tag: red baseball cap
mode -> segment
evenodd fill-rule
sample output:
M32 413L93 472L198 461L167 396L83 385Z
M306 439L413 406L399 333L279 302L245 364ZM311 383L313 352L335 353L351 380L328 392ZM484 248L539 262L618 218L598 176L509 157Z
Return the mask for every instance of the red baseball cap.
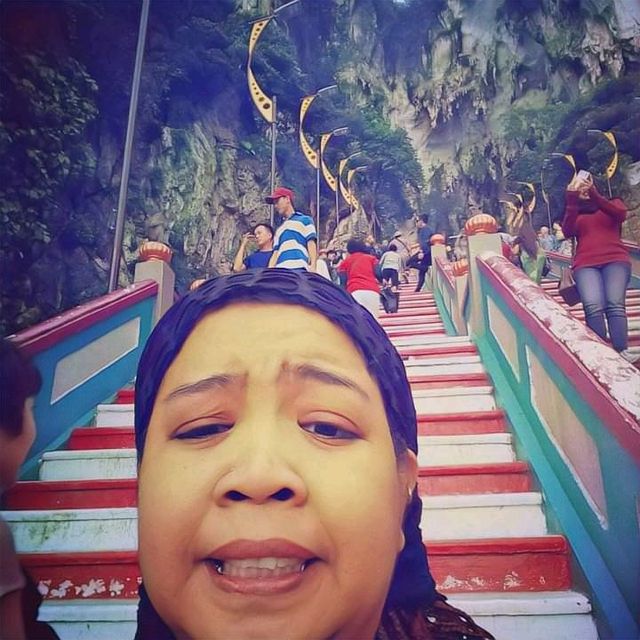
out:
M286 187L279 187L274 190L272 194L266 197L265 199L268 204L274 203L278 198L283 197L288 197L291 203L293 204L294 196L294 192Z

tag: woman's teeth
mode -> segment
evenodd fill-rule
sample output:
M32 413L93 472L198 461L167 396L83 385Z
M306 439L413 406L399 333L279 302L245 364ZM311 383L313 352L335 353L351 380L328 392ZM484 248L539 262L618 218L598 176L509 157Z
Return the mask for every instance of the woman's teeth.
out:
M288 574L304 571L311 561L300 561L300 559L288 558L265 557L263 558L237 559L225 561L214 559L213 563L218 574L230 577L249 578L277 577Z

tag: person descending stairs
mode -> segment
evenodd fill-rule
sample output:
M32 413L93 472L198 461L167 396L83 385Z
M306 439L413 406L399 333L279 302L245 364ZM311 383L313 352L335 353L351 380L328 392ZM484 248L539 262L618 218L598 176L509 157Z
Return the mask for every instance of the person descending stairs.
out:
M564 536L548 533L543 496L537 491L526 461L517 459L505 414L496 404L492 386L473 343L466 337L447 336L431 293L412 293L410 285L403 285L398 313L381 315L380 322L403 357L414 396L420 431L419 490L423 500L422 529L432 571L439 590L500 640L552 638L556 640L596 640L597 634L588 598L572 589L570 550ZM6 497L4 516L14 532L17 549L45 599L40 618L51 622L62 638L126 638L135 635L139 572L137 564L136 459L133 441L133 389L123 389L113 403L97 406L95 426L74 429L64 450L47 452L42 456L39 481L20 482Z
M636 367L640 367L640 289L628 288L626 294L626 314L628 322L628 352L632 358L638 358L633 362ZM585 322L585 314L581 302L573 306L569 306L558 293L558 280L551 277L543 279L541 284L542 288L560 304L568 310L572 316L580 320L581 322Z

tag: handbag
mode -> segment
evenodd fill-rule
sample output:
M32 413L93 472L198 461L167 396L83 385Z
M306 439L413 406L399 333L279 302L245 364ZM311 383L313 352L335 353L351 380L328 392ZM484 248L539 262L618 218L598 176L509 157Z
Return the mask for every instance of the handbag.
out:
M569 267L563 267L562 270L558 288L558 293L569 307L578 304L581 300L580 295L571 270Z

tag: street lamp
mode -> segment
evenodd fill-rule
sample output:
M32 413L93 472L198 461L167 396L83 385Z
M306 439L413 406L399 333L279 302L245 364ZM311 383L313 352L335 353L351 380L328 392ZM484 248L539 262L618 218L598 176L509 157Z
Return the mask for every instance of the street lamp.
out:
M329 142L333 136L344 136L349 132L349 127L340 127L328 132L320 135L319 150L319 161L316 168L316 196L317 218L317 231L319 235L320 215L320 171L322 171L325 180L331 189L337 192L337 182L324 161L324 152Z
M363 154L363 151L356 151L339 161L336 175L337 185L335 197L336 197L335 208L336 206L336 235L337 237L339 222L339 196L341 192L345 201L351 205L350 195L346 188L341 181L341 177L345 167L351 159Z
M319 152L315 151L307 139L304 132L303 125L306 114L316 97L326 92L337 88L337 84L332 84L324 87L309 95L302 98L300 106L299 119L299 140L301 148L307 160L316 171L316 231L319 232L319 181L320 161Z
M112 293L116 289L121 258L124 229L126 200L134 134L141 74L146 37L150 0L143 0L139 25L138 36L131 91L121 177L112 251L108 287L108 292Z
M270 124L271 134L271 158L270 181L270 193L274 193L275 185L276 159L276 141L277 99L275 95L269 98L259 85L251 67L254 51L260 36L271 20L282 10L301 1L299 0L293 0L277 8L269 15L253 21L249 39L247 67L247 79L251 97L259 113ZM274 205L270 204L270 221L273 226L274 214Z
M605 175L607 182L609 197L612 198L612 193L610 181L611 177L614 175L618 165L618 151L616 139L612 131L605 131L598 129L588 129L586 133L601 135L613 146L613 156L605 170Z

